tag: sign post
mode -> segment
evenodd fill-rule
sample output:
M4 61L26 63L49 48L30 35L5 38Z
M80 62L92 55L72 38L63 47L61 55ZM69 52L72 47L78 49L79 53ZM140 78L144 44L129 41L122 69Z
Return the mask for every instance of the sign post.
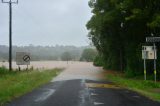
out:
M146 80L146 73L147 75L146 70L146 59L144 59L144 80Z
M30 59L31 61L30 53L26 52L16 52L16 63L18 66L23 65L27 65L27 71L28 69L28 65L30 65ZM20 70L20 67L19 68Z
M146 42L153 43L154 51L154 77L155 83L157 79L156 76L157 73L156 68L156 50L157 52L156 47L155 43L157 42L160 42L160 37L146 37ZM153 35L153 34L152 33L152 35Z
M154 60L152 59L156 60L157 59L157 55L154 49L154 46L142 46L142 58L144 61L144 80L146 80L146 73L147 75L146 66L146 60L149 59Z
M146 80L146 73L147 75L146 70L146 61L147 53L146 55L147 51L146 50L145 52L146 48L144 45L142 48L142 58L144 61L144 80Z
M154 78L156 83L156 78L157 80L156 75L157 74L156 67L156 57L155 59L156 51L156 47L154 42Z

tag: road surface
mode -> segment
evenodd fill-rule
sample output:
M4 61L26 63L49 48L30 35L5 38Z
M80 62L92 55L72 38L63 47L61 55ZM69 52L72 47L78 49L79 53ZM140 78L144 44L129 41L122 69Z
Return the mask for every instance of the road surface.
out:
M75 63L69 63L67 66L65 71L64 71L58 76L49 83L40 87L40 88L36 89L29 93L12 101L12 102L7 104L7 106L160 106L160 103L149 100L149 99L129 90L121 88L108 81L104 81L104 77L102 74L102 70L99 68L95 67L90 63L77 62Z

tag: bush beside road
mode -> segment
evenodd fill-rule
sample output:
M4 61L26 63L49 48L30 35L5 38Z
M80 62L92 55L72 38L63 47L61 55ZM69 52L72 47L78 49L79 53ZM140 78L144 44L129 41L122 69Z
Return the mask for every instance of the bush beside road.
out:
M12 72L14 71L10 72L8 70L4 68L0 68L0 106L5 104L5 103L10 101L14 98L16 98L23 95L28 92L29 92L38 87L48 82L54 77L58 75L61 71L63 69L59 69L43 70L45 71L41 70L42 71L34 70L25 71L17 72L19 71Z
M122 87L125 88L135 91L153 100L160 101L160 82L155 83L155 82L150 80L146 81L138 79L127 78L121 73L109 71L107 73L106 71L107 79L108 80L109 80Z

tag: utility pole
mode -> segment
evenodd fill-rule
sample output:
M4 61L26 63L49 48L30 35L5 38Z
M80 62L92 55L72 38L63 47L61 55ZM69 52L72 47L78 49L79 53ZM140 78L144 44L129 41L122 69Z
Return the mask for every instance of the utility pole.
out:
M9 4L9 69L11 72L12 68L12 4L18 4L18 0L2 0L2 3L6 3Z

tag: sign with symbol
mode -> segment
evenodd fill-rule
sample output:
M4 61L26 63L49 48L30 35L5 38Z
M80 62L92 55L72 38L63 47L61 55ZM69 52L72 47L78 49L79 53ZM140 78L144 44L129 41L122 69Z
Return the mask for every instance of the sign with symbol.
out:
M30 56L29 55L25 55L23 58L23 59L25 62L29 62L30 60Z
M30 53L26 52L16 52L16 64L19 65L30 65L30 59L31 61Z

